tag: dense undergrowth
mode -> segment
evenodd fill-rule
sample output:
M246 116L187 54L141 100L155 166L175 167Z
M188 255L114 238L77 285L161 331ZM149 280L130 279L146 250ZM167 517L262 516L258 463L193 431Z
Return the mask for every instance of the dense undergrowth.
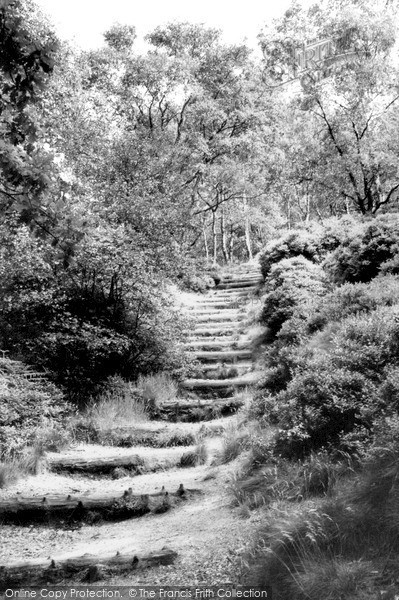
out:
M276 599L342 599L369 598L394 584L397 578L398 532L397 485L399 402L399 283L397 266L399 223L396 215L389 214L363 221L347 217L287 233L267 246L260 257L265 283L260 320L267 330L262 348L265 373L252 401L247 418L256 420L262 427L246 437L240 466L230 486L234 500L244 516L255 507L265 507L263 524L247 564L246 580L252 584L272 585Z

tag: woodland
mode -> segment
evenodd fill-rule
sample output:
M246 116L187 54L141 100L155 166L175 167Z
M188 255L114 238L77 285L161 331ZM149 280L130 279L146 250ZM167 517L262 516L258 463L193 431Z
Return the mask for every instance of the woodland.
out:
M144 412L155 421L184 388L192 390L204 377L186 343L190 320L175 298L207 298L217 290L256 285L244 325L251 330L250 348L256 379L242 389L234 425L225 425L217 465L235 465L229 481L229 500L236 520L257 521L256 532L235 566L241 584L272 586L275 600L368 600L397 598L399 574L399 50L398 5L392 0L322 0L307 8L294 1L282 17L259 28L259 53L242 44L226 44L218 30L183 22L159 26L146 36L147 50L136 51L134 26L111 23L100 49L85 51L57 38L50 21L31 0L0 0L0 450L0 493L26 474L35 474L42 455L80 441L119 446L112 435L103 440L99 421L119 410L127 421L133 406L138 422ZM206 462L203 445L195 438L163 446L196 444L192 467ZM219 388L228 377L242 385L239 361L229 374L219 371ZM193 395L191 421L205 419ZM324 42L327 52L317 61L309 50ZM225 401L207 390L207 403Z

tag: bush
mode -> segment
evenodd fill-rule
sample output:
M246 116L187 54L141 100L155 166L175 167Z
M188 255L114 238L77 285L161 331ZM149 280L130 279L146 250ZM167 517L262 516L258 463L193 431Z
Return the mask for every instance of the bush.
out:
M384 371L387 366L399 364L399 307L393 307L383 307L366 314L360 314L346 319L342 321L334 336L330 350L330 355L333 365L361 373L373 381L379 382L384 376Z
M0 415L0 457L10 457L19 455L27 445L34 442L37 432L44 426L48 428L61 423L68 411L68 407L64 400L63 395L53 384L45 380L39 381L30 380L22 374L27 371L27 367L18 361L13 361L2 358L0 362L0 404L2 408Z
M363 283L352 284L348 283L338 287L332 292L325 295L320 302L315 308L314 313L310 315L308 322L308 327L310 332L320 329L329 323L342 320L349 316L372 311L381 306L391 306L399 303L399 279L391 275L377 277L367 284Z
M268 292L264 297L264 306L261 317L261 322L268 327L271 334L274 338L285 322L295 316L299 316L305 319L308 315L317 299L325 294L325 285L321 268L302 257L282 260L272 267L266 282L266 288Z
M285 371L277 368L271 369L255 399L252 410L281 428L276 444L276 451L283 456L301 456L314 449L337 446L350 450L364 443L364 437L371 439L373 425L380 415L392 415L398 412L399 322L399 307L382 306L375 310L348 317L336 323L335 327L327 326L321 333L327 335L329 343L320 343L320 333L315 336L290 352L285 348L286 359ZM291 366L287 360L287 356L291 356Z
M44 368L52 373L54 381L68 392L70 398L82 403L100 390L103 383L108 377L117 374L134 381L139 374L166 370L184 370L187 362L180 344L184 324L166 287L164 278L146 263L146 254L138 251L131 239L127 225L95 226L75 244L71 255L60 257L57 249L43 243L26 228L14 221L0 224L0 236L8 241L0 249L0 347L9 350L11 357L22 357L32 365Z
M389 217L383 216L376 218L372 221L363 223L362 230L358 229L351 233L325 261L325 267L335 282L341 284L347 282L353 283L360 282L368 282L382 272L395 272L395 267L392 261L398 253L399 245L399 219L389 214Z
M190 291L202 293L214 287L215 285L215 280L211 276L206 274L198 275L190 274L183 277L182 281L184 288Z
M322 226L313 224L310 235L317 247L317 252L320 259L324 258L340 246L349 237L353 237L358 231L359 235L363 230L363 223L357 218L347 215L340 218L332 217L324 221Z
M292 257L302 256L310 261L317 262L318 256L317 243L307 231L301 230L297 230L289 232L276 240L271 241L261 253L259 258L262 274L265 279L268 276L272 268L272 266L284 259L294 258Z
M355 373L343 368L337 368L327 362L323 364L311 363L305 371L297 373L285 390L278 394L271 405L269 417L278 423L281 430L276 438L275 450L278 455L292 458L304 456L312 450L338 446L343 435L362 425L371 428L375 404L376 389L368 379L359 373Z

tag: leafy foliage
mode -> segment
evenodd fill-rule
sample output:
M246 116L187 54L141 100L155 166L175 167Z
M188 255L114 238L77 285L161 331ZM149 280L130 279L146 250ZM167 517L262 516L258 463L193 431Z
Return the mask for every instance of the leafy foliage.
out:
M326 268L337 283L352 282L367 282L379 274L386 263L384 271L391 271L391 262L398 250L399 228L399 220L393 216L382 216L370 222L365 222L361 231L356 230L347 236L326 261Z
M30 380L25 374L29 369L22 363L3 358L0 362L0 402L2 409L0 417L0 458L16 456L21 453L26 445L34 442L38 431L44 426L59 426L68 409L60 390L46 380L38 381Z
M33 364L39 365L54 373L55 380L67 388L72 395L77 395L82 399L89 396L104 379L111 375L118 373L130 378L136 378L140 372L152 372L161 369L175 369L183 366L182 356L176 344L180 331L178 321L163 283L155 274L151 275L143 260L128 242L123 244L124 228L91 230L91 237L83 239L75 255L73 264L65 270L60 264L56 253L31 234L25 226L12 225L11 230L6 222L2 232L11 234L2 253L2 315L0 321L1 344L16 356L25 356ZM150 295L157 285L159 289L157 296Z
M0 199L2 206L27 210L37 199L47 186L52 166L52 156L39 142L40 123L31 109L39 101L48 78L53 70L57 42L48 24L31 0L5 0L0 8L0 87L1 91L0 108L1 119L0 168L2 179L0 190Z
M262 274L264 278L268 277L273 265L281 260L301 256L312 262L318 262L318 250L316 242L306 230L299 230L295 231L291 231L266 245L260 256L260 262Z
M273 337L278 333L284 323L295 316L307 315L311 303L324 294L325 289L321 267L300 256L296 258L283 259L273 266L266 281L266 289L270 290L264 297L264 306L260 321L268 327Z

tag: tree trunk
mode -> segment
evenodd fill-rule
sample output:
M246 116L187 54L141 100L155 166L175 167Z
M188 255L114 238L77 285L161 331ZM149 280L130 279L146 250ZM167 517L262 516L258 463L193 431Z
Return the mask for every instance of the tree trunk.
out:
M249 261L250 259L251 261L253 257L251 243L250 229L250 225L248 211L248 204L245 192L244 192L243 196L244 216L245 238L245 242Z
M202 225L203 229L204 245L206 256L206 260L208 264L209 261L209 248L207 236L206 227L206 219L204 214L203 216L203 223Z
M287 226L288 230L291 230L291 201L290 197L288 197L287 202Z
M221 213L220 222L221 232L222 250L225 263L229 262L228 261L227 243L226 238L225 221L224 206L222 205L221 209Z
M234 243L235 233L234 226L232 225L230 225L230 233L228 247L228 252L229 262L233 262L233 257Z
M212 227L213 247L213 264L216 265L217 261L217 238L216 217L216 209L212 210Z

